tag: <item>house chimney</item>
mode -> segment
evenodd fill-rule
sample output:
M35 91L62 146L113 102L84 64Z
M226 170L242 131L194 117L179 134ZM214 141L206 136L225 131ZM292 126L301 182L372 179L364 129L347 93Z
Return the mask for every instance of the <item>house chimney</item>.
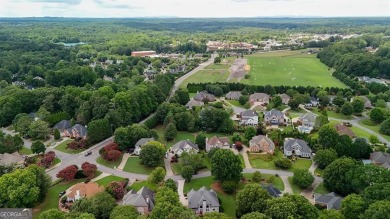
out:
M206 200L203 200L203 204L202 209L203 207L203 212L206 212L206 208L207 204L206 206Z

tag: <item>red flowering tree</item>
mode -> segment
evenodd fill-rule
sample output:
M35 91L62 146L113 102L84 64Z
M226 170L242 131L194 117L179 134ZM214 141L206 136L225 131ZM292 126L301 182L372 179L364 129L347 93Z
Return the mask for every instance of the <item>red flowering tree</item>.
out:
M104 159L111 162L116 161L119 159L122 154L119 150L111 150L107 152L102 153L104 154L102 155Z
M82 149L87 147L88 145L88 143L86 139L81 139L80 141L79 139L78 145L79 143L79 148Z
M235 141L235 148L239 151L241 151L243 148L243 146L241 142L237 141L236 143Z
M84 162L81 167L84 175L88 177L89 178L93 177L94 176L95 176L97 170L97 166L94 164L92 164L88 162Z
M58 177L56 178L60 178L66 180L64 181L68 181L74 179L76 174L78 170L78 167L76 165L72 165L70 166L69 166L65 168L59 172L58 172L56 176Z
M67 149L75 150L79 149L79 143L75 141L73 141L67 144Z
M113 142L105 146L104 147L104 151L107 152L113 150L119 150L118 144L114 142Z
M52 164L55 159L55 152L51 151L50 151L46 153L42 159L40 165L41 165L46 168L47 168L52 165Z
M111 182L106 189L106 191L110 194L117 200L122 199L125 193L125 191L123 187L123 184L119 182Z

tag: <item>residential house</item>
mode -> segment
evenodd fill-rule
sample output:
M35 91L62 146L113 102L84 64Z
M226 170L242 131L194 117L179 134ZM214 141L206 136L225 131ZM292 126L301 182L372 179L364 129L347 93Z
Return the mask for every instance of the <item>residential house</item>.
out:
M206 189L204 186L197 191L193 189L187 194L188 200L188 207L194 211L197 215L202 215L206 213L215 212L219 212L219 208L220 206L219 201L217 195L215 191L211 189L210 190Z
M0 154L0 166L14 166L12 165L22 166L24 161L24 158L17 152L15 152L10 154L8 153Z
M374 152L370 154L370 159L372 163L376 165L390 170L390 155L389 153L379 152Z
M354 132L349 128L348 127L341 124L337 124L336 126L335 124L335 128L339 135L347 135L351 137L351 138L355 138L356 136Z
M183 140L178 142L174 145L173 145L171 149L170 149L173 153L178 155L179 157L183 152L192 153L198 153L199 151L199 150L198 146L194 143L188 140Z
M21 81L16 81L12 82L12 85L19 86L24 86L25 84L25 82Z
M321 195L323 194L314 194L315 204L317 204L323 206L327 208L327 210L334 209L338 210L339 209L340 209L343 198L342 198L338 196L333 192L327 194Z
M270 98L271 97L267 94L263 93L255 93L251 95L250 94L249 101L251 105L253 105L257 103L261 105L265 105L269 104Z
M311 149L308 145L306 141L299 139L290 138L286 138L284 141L284 155L287 156L291 156L295 155L300 157L311 158L312 154L312 150Z
M29 113L28 115L32 120L36 121L40 119L36 113L34 112Z
M363 100L364 104L364 108L369 109L373 108L372 104L368 97L364 96L358 96ZM353 97L351 100L352 103L353 99Z
M130 205L135 207L140 214L145 215L149 214L153 209L155 205L155 193L146 187L142 187L138 192L133 191L135 190L131 190L122 198L122 202L121 205Z
M278 198L276 197L280 197L281 193L282 194L280 190L272 186L274 185L270 184L268 185L262 185L262 188L266 190L270 196Z
M71 122L70 120L63 120L59 122L55 125L54 125L53 129L58 129L60 133L64 134L65 132L65 130L70 129L72 127Z
M308 112L308 113L301 115L298 120L301 125L299 126L298 127L298 131L302 133L305 133L310 134L313 129L314 129L317 116L317 115L311 112Z
M245 126L257 126L258 124L258 114L253 110L247 110L240 113L240 120L239 124Z
M87 129L86 127L79 124L77 124L72 127L64 131L64 136L77 139L80 138L86 139L87 135Z
M140 141L139 139L135 145L135 147L134 154L136 155L140 155L141 147L151 141L152 141L156 140L152 137L153 138L141 138Z
M185 105L187 109L192 109L194 107L200 106L200 107L204 106L204 102L192 99Z
M180 72L185 72L186 68L186 65L179 65L181 66L177 66L177 67L173 69L169 69L169 73L174 74L176 74Z
M229 149L230 147L229 138L227 137L220 137L214 136L211 138L206 138L206 151L209 152L212 148Z
M114 60L111 60L109 59L105 61L105 64L112 65L114 62Z
M287 94L284 93L279 95L281 97L282 101L283 104L287 105L289 102L291 98Z
M238 99L242 96L240 91L230 91L230 92L226 94L226 99L233 100L240 100Z
M205 101L210 102L214 102L216 100L215 96L204 91L200 91L202 92L198 92L196 96L193 99L198 101L207 102Z
M269 125L286 125L288 121L288 119L283 112L280 111L275 109L271 109L273 110L267 111L264 114L264 122Z
M259 136L254 136L249 142L249 150L252 152L265 152L269 154L273 154L275 150L275 146L273 141L266 136L262 135L257 135Z
M305 103L305 107L307 108L318 107L319 105L319 100L317 98L313 97L311 97L309 102Z
M67 194L67 201L70 202L74 202L79 200L83 198L90 198L101 192L102 192L105 190L103 186L99 186L96 182L91 182L91 181L87 183L82 182L75 185L69 189L69 194Z

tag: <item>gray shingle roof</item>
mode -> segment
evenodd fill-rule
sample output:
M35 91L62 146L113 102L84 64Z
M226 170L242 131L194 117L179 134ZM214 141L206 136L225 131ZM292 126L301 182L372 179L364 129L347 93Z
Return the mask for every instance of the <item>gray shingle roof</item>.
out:
M63 120L59 122L53 127L53 128L61 130L67 129L71 128L71 122L68 120Z
M266 111L264 115L266 116L264 117L272 117L274 116L279 118L283 118L284 117L284 113L276 109L271 109L270 111Z
M198 209L200 205L201 206L202 206L204 199L206 202L206 204L212 207L218 207L220 206L217 195L216 194L211 188L211 190L207 190L204 186L197 191L192 189L188 194L187 196L188 198L188 207L192 209Z
M311 153L311 149L310 148L304 140L298 139L289 139L284 142L284 150L287 151L292 151L295 149L293 148L296 144L297 145L301 147L301 150L299 151L306 153Z
M215 96L204 91L202 91L198 93L197 94L194 98L194 99L200 101L204 101L206 100L210 102L216 101L214 100L216 99Z
M241 116L249 117L258 116L258 115L255 111L251 110L246 110L240 113Z
M329 210L330 209L340 209L341 205L341 201L344 199L338 196L333 192L330 193L322 195L320 194L315 194L315 202L318 203L316 202L323 204L327 204Z
M79 124L74 125L71 129L73 129L77 131L80 135L81 136L86 136L87 134L87 129L86 127Z
M390 154L382 152L374 152L370 154L370 161L371 159L374 163L381 164L388 162L390 162Z
M185 146L188 145L197 150L199 150L198 146L194 143L188 140L183 140L176 143L176 144L171 147L176 150L179 149L184 149Z
M272 186L274 185L271 184L267 186L266 185L262 185L262 189L263 187L269 194L270 195L273 197L280 197L280 194L282 194L280 190Z
M139 139L135 145L136 147L138 146L142 146L151 141L152 141L156 140L152 137L153 138L143 138Z
M302 121L302 122L306 122L311 123L314 125L316 120L317 115L311 112L308 112L308 113L301 115L300 118Z
M149 211L153 210L154 206L154 201L155 193L149 189L145 187L143 187L137 192L133 191L135 190L131 190L123 197L122 201L122 205L131 205L137 207L148 207L148 208Z
M268 94L264 93L255 93L251 95L250 95L249 99L252 100L269 100L270 96Z
M226 94L226 98L231 99L239 99L241 95L242 94L238 91L230 91L230 92Z

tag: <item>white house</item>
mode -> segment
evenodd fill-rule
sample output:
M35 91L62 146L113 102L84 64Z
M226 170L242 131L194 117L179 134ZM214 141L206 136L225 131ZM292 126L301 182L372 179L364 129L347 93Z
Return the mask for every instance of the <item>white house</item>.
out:
M258 115L255 111L251 110L247 110L240 113L240 123L238 124L245 126L257 126L258 124Z
M213 148L228 149L230 148L229 139L226 137L220 137L214 136L211 138L206 138L206 151L208 152Z
M295 155L300 157L311 158L312 154L312 151L308 145L304 140L291 138L286 138L284 141L284 155L286 156L290 156Z
M220 206L218 198L216 193L212 189L208 190L204 187L202 187L197 191L192 189L187 195L188 199L188 207L194 211L197 215L202 215L206 213L215 212L219 212L219 208Z

